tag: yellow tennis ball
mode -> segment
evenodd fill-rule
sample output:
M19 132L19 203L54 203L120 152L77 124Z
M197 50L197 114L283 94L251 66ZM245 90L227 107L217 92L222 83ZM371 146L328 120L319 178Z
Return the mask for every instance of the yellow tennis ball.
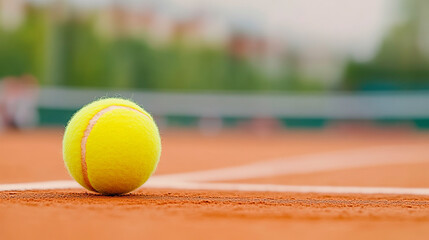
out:
M161 142L158 129L151 115L136 104L128 100L117 98L109 98L93 102L79 110L71 119L66 128L63 140L63 156L65 164L71 176L81 185L89 190L109 195L127 193L136 189L146 182L155 170L159 161L161 150Z

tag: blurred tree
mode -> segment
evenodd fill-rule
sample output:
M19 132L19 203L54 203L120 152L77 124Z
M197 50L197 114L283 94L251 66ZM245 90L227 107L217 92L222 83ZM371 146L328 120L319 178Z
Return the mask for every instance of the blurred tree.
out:
M422 43L422 37L424 37L424 27L427 23L423 21L423 15L429 14L429 6L427 1L423 0L410 0L405 2L406 6L405 20L393 28L384 40L379 50L374 59L366 63L362 63L351 61L346 70L346 80L343 87L348 90L398 90L429 89L429 58L423 48L428 46L429 42Z
M96 31L97 14L92 12L85 12L59 4L51 7L28 7L26 19L15 31L5 31L0 28L0 77L10 75L31 74L36 76L44 85L58 85L82 87L128 88L174 90L281 90L321 90L320 84L316 84L316 80L303 80L299 75L286 72L272 77L259 65L247 57L239 57L224 46L193 45L184 41L174 40L162 45L154 46L142 35L121 33L105 38Z
M107 48L107 53L106 57L107 65L104 70L108 73L106 85L110 87L121 88L130 88L134 87L139 88L153 89L157 88L157 85L155 73L155 66L156 62L153 61L154 52L145 41L138 39L126 38L120 37L109 42Z
M106 86L107 81L107 77L105 51L105 45L100 38L95 35L91 22L82 22L76 19L71 18L58 26L57 35L57 41L62 43L57 49L58 60L62 63L58 65L62 68L59 72L58 79L54 81L63 85L74 86L99 87Z
M28 14L22 26L13 30L4 30L0 29L0 78L11 75L31 74L37 78L43 80L45 76L46 50L46 32L47 30L46 17L44 13L33 8L28 7Z

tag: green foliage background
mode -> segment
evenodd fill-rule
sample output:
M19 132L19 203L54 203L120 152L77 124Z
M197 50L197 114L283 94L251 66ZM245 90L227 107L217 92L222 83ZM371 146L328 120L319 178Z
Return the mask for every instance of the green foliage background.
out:
M42 85L53 85L83 87L131 88L146 89L179 90L284 90L298 88L305 90L318 90L322 88L316 83L296 84L289 75L283 74L273 77L268 76L263 70L253 65L245 59L234 57L221 47L207 46L192 47L179 41L154 47L143 37L136 37L124 35L108 38L100 36L95 29L93 19L69 18L63 21L57 21L51 17L47 9L31 7L25 21L19 28L12 30L0 29L0 77L32 74L38 79Z
M343 82L343 88L350 90L429 90L429 58L428 53L423 50L419 39L423 28L428 25L424 20L424 15L429 14L429 5L427 0L410 0L403 2L402 7L404 11L404 15L403 20L393 27L384 39L375 57L370 62L360 62L350 61L346 69L345 78ZM425 46L429 46L429 43Z
M102 36L96 31L94 17L70 17L59 21L53 17L49 9L27 6L27 14L24 22L18 28L11 30L0 28L0 78L25 74L33 74L42 85L53 86L96 87L126 89L173 90L217 90L286 91L318 91L341 90L357 91L368 90L414 90L429 89L429 60L419 47L418 38L422 24L422 17L427 11L421 11L425 6L425 0L408 0L405 5L406 13L404 20L394 27L384 39L374 58L366 62L349 61L344 70L344 75L338 86L328 86L319 79L309 79L299 72L293 56L285 60L279 74L269 74L261 67L245 59L234 56L221 46L191 46L180 41L174 41L166 44L154 46L143 36L120 35L108 38Z

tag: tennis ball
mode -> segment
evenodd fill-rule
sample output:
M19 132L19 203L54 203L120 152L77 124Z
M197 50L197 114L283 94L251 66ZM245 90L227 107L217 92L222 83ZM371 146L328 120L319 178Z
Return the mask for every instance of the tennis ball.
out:
M92 102L81 109L70 119L65 131L63 141L63 158L67 169L71 176L81 185L89 190L108 195L123 194L134 190L146 182L155 170L159 161L161 150L161 142L158 129L151 115L136 104L128 100L117 98L109 98Z

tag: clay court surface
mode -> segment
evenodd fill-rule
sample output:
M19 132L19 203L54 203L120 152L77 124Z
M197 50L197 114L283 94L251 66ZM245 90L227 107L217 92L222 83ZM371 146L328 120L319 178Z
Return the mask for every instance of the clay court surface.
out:
M125 196L103 196L91 193L75 185L63 165L61 153L62 129L41 129L21 132L4 132L0 134L0 239L205 239L377 239L429 239L429 133L404 129L390 130L361 129L352 131L345 129L328 130L261 132L238 130L229 130L214 134L203 134L195 130L167 130L162 132L163 152L157 172L143 188Z

